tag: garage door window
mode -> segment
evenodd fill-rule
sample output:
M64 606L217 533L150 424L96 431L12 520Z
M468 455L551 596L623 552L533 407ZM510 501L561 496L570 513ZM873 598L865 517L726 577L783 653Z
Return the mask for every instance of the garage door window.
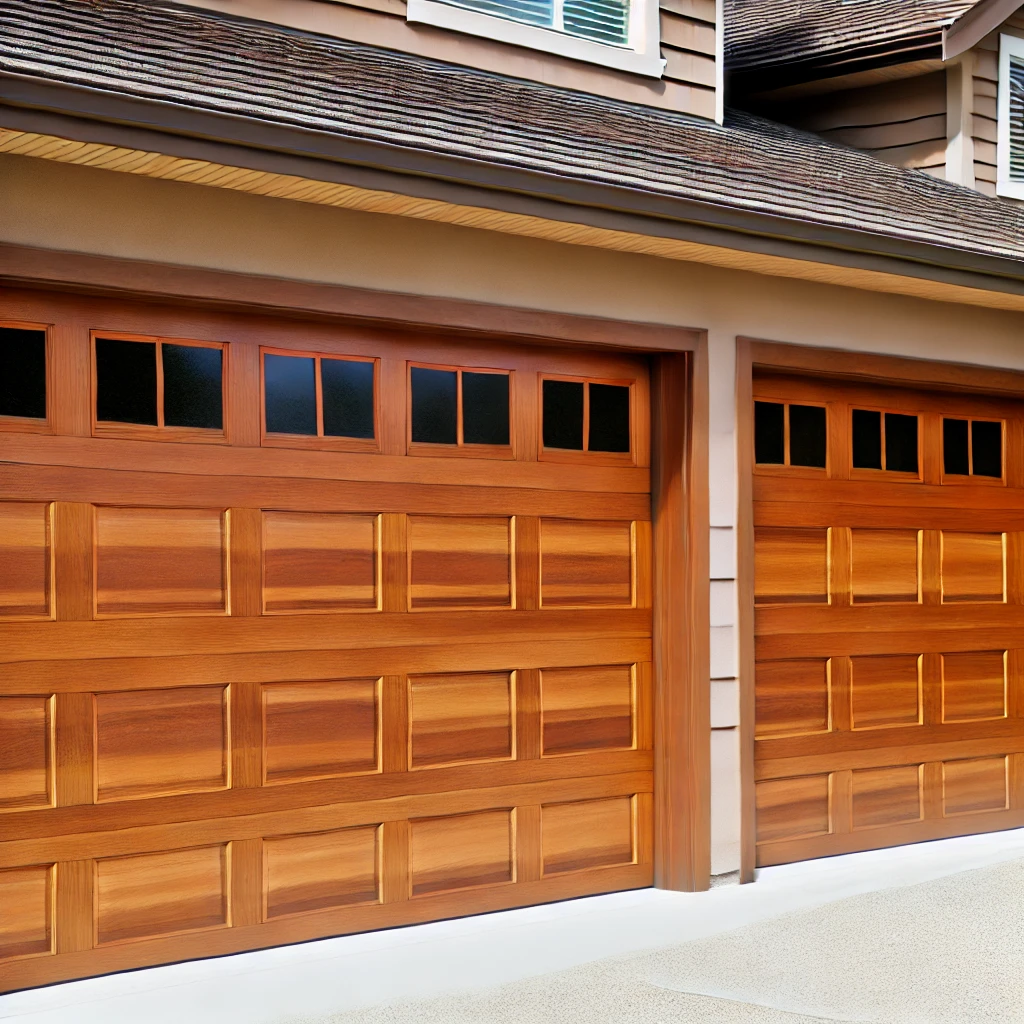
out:
M918 417L907 414L858 409L853 409L852 414L852 464L854 469L870 469L918 475L919 458L918 451Z
M511 457L510 373L506 371L474 370L451 367L414 366L410 366L410 453L431 454L430 446L447 446L446 454L462 454L478 456Z
M542 382L542 447L545 452L576 452L614 456L631 456L631 382L592 381L560 378L545 378Z
M46 392L46 331L41 329L29 329L0 326L0 420L6 417L45 420L47 415Z
M374 360L279 351L263 351L264 443L311 447L334 447L376 451L376 364Z
M950 418L943 418L943 453L944 475L949 476L972 476L998 480L1002 480L1002 442L1003 426L1001 422Z
M794 466L825 469L827 460L827 423L825 406L819 406L757 401L755 405L755 462L760 465Z
M157 428L157 433L172 429L223 435L223 347L218 344L98 335L94 340L96 433L125 435L125 428Z

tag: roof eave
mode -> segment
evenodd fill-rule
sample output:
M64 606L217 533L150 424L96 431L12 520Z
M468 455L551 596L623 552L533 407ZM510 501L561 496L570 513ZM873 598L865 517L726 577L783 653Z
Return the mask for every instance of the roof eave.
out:
M0 72L0 127L47 133L78 140L152 150L192 159L211 159L247 169L267 170L423 198L664 237L827 264L858 267L965 286L1024 295L1024 261L751 209L695 200L384 143L345 138L332 133L47 80Z

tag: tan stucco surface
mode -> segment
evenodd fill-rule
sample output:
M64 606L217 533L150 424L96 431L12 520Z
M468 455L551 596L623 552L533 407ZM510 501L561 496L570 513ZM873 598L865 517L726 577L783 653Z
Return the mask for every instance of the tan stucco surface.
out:
M326 207L17 156L0 156L0 241L56 249L534 308L706 329L709 335L712 563L714 601L712 674L714 685L713 871L734 870L738 862L737 744L730 727L736 724L734 603L735 547L731 533L736 521L734 369L736 336L1019 369L1024 369L1024 314L852 289L411 219Z

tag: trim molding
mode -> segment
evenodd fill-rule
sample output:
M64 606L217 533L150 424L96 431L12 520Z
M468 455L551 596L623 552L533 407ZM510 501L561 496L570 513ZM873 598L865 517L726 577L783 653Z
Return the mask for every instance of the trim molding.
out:
M208 307L259 312L276 311L315 319L340 318L369 325L444 331L464 336L495 336L512 340L596 345L649 351L682 352L696 350L705 334L700 330L648 322L634 322L445 298L359 288L34 248L0 242L0 280L8 285L148 299L168 299Z
M755 698L753 444L753 378L757 368L891 385L895 383L934 390L972 391L1014 398L1024 397L1024 372L936 361L820 348L740 337L736 341L737 547L737 591L739 647L741 824L741 882L753 881L756 874L756 822L754 742Z
M1024 0L982 0L968 10L950 25L943 29L942 40L943 60L949 60L958 56L973 47L989 34L997 29L1024 4Z

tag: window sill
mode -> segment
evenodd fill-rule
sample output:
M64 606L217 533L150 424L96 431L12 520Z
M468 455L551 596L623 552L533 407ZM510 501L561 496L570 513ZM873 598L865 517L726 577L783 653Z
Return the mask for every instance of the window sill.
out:
M408 0L407 20L554 54L623 71L654 78L662 78L665 61L661 58L656 34L643 51L604 44L539 27L516 22L434 0Z
M1024 200L1024 182L1016 181L998 181L996 188L997 196L1005 198L1010 198L1018 200Z

